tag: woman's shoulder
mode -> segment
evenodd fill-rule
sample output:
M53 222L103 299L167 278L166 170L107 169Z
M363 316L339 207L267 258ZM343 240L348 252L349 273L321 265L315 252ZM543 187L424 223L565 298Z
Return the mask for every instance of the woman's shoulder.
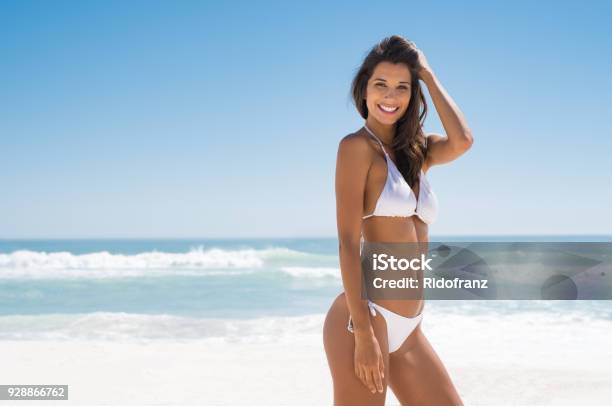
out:
M339 143L337 157L337 167L339 178L347 177L353 179L358 179L361 174L366 174L373 162L375 153L373 149L369 144L367 138L359 131L343 136Z
M340 140L339 145L339 154L342 153L348 154L353 157L359 157L363 158L372 156L373 150L367 135L363 129L360 129L356 131L345 136Z

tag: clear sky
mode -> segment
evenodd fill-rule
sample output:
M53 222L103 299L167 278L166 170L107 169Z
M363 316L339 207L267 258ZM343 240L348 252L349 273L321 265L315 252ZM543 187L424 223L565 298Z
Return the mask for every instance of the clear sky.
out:
M335 236L334 170L338 141L364 124L349 98L350 80L369 48L385 36L398 33L418 43L438 77L465 114L475 139L474 148L453 163L434 167L427 174L440 202L440 214L430 234L557 234L612 233L612 135L610 129L612 78L612 10L609 2L514 1L510 2L407 2L298 2L108 1L2 1L0 10L0 238L107 237L264 237ZM430 98L426 131L443 131Z

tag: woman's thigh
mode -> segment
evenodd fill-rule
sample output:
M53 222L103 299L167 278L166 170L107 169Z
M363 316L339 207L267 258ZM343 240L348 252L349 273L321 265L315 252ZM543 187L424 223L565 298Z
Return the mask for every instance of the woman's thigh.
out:
M324 325L323 334L325 350L333 381L334 401L334 406L369 406L384 405L387 387L387 379L389 375L389 365L386 326L382 317L374 317L370 316L376 337L380 344L385 366L385 376L383 380L383 393L373 393L359 380L354 371L354 351L355 347L354 336L346 329L349 316L349 312L343 292L334 301L327 314Z
M463 405L447 371L431 345L423 333L420 323L413 332L399 349L389 355L390 372L389 385L396 396L403 406L418 405L444 406L451 405Z

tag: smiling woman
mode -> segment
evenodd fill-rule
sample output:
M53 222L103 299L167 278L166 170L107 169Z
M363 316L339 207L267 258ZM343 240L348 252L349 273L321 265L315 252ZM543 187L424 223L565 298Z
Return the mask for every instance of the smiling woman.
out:
M437 218L438 202L425 174L432 165L453 161L472 146L472 135L461 112L436 79L423 54L413 43L399 36L390 36L375 46L366 57L352 82L352 93L357 110L366 121L362 129L343 138L339 145L336 168L336 202L340 265L344 292L337 296L327 314L323 330L325 349L334 385L334 405L384 405L388 384L402 404L435 405L463 405L461 400L445 368L421 329L424 305L423 299L401 300L362 299L361 262L364 242L394 242L415 243L426 252L428 239L428 226ZM447 137L425 134L422 128L428 109L419 80L427 85L437 110L447 132Z
M406 52L402 55L396 51L387 53L386 58L367 58L354 78L352 85L352 93L357 109L368 125L383 143L396 157L395 162L400 172L405 173L409 184L413 184L419 178L419 170L425 161L425 135L421 129L427 114L427 105L418 78L418 54L415 47L413 52Z

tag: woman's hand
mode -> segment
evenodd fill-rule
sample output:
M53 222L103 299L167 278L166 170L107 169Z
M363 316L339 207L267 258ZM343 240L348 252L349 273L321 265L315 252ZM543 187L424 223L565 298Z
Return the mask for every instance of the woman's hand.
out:
M355 335L354 367L356 375L367 388L373 393L377 391L383 393L384 365L383 355L378 341L373 333L369 333L361 335Z
M421 50L417 48L418 56L418 60L419 68L418 73L419 79L425 81L433 72L422 50Z

